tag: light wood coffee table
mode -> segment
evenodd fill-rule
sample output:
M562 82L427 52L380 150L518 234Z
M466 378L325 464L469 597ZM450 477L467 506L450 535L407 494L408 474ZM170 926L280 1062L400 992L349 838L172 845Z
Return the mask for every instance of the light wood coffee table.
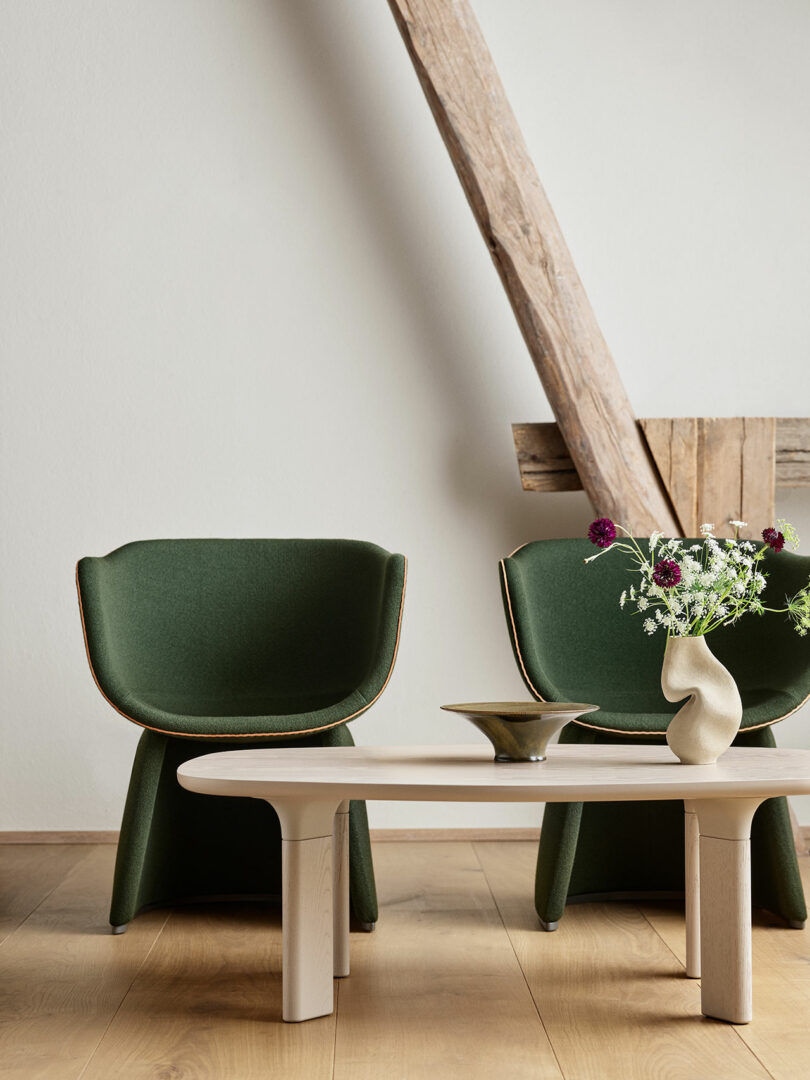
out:
M273 805L281 822L283 858L283 1019L297 1022L333 1012L333 978L349 974L348 800L353 799L502 802L685 800L687 976L702 977L701 1004L703 1014L735 1023L748 1023L752 1017L751 970L750 827L755 808L767 797L810 793L810 750L730 748L714 766L689 766L678 763L667 746L560 745L552 747L545 763L494 763L489 746L335 747L252 749L212 754L185 762L178 770L179 782L188 790L207 794L261 798Z

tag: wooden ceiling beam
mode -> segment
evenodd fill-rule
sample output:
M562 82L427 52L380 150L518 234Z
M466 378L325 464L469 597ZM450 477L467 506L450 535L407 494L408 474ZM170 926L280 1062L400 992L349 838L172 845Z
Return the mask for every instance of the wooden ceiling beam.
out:
M467 0L389 0L389 4L469 203L501 279L577 473L597 513L624 522L641 535L657 528L677 534L678 522L636 422L625 391L502 86L485 41Z
M719 536L728 518L738 518L758 525L760 519L774 519L774 487L810 487L810 418L658 418L638 421L683 526L683 535L694 535L701 522L708 520L716 524ZM558 426L554 423L512 424L522 486L527 491L569 491L583 488Z

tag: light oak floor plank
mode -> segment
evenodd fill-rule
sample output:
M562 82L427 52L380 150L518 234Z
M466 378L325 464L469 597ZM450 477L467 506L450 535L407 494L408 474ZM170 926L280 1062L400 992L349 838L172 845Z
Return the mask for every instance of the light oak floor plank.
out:
M5 1080L244 1080L280 1076L294 1080L441 1080L518 1077L582 1080L748 1080L753 1077L798 1080L810 1074L810 933L784 930L756 919L754 931L754 1022L741 1028L699 1018L699 981L685 979L683 912L679 905L594 904L571 906L556 934L539 932L532 901L536 842L421 842L374 846L382 915L375 934L352 934L352 975L336 983L337 1015L297 1025L281 1024L281 938L279 913L259 905L210 905L140 915L122 937L109 934L106 917L115 847L103 844L42 861L44 845L14 846L3 891L12 928L0 949L0 1076ZM810 896L810 857L799 861Z
M126 935L112 936L107 919L115 849L106 845L83 848L83 854L65 878L3 944L0 954L0 1075L5 1080L77 1080L161 930L166 915L148 913L133 923Z
M82 1080L252 1080L331 1080L335 1037L335 1014L296 1025L282 1023L282 948L280 910L269 905L243 903L190 906L173 910L164 930L83 1075Z
M571 905L555 933L540 932L532 898L536 845L523 843L474 844L566 1080L645 1080L659 1077L673 1080L765 1080L769 1075L732 1026L700 1017L700 986L685 977L684 968L634 904L611 903Z
M755 911L753 930L753 997L754 1019L751 1024L736 1029L739 1036L763 1064L776 1080L792 1080L810 1075L810 928L799 931L786 928L779 921ZM684 931L682 906L675 904L650 904L641 905L644 915L680 961L684 960ZM810 857L800 857L799 862L806 896L810 897Z
M477 859L470 843L378 844L374 856L381 911L377 930L371 935L352 934L351 977L338 983L338 1023L335 1057L335 1080L486 1080L505 1075L511 1080L560 1080L562 1076Z
M18 927L67 875L77 862L87 854L87 846L58 844L44 845L0 846L0 945Z

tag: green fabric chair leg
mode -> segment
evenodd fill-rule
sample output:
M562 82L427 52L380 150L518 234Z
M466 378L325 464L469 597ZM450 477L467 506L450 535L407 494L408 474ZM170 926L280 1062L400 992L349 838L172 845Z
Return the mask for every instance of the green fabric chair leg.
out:
M362 801L351 801L349 821L350 863L350 885L351 911L360 928L367 931L373 929L378 917L378 905L372 859L366 804Z
M802 928L807 918L807 910L794 842L787 799L780 797L767 800L758 808L752 823L751 849L752 871L752 902L755 907L762 908L784 919L793 928ZM765 747L773 747L777 744L771 726L740 733L733 745Z
M590 803L549 804L545 809L536 871L535 906L545 929L556 929L566 904L591 900L633 898L675 898L684 896L683 802L679 801L658 802ZM807 914L785 798L769 799L756 812L752 829L752 905L770 911L795 928L803 926ZM564 729L560 742L581 743L639 742L571 724ZM775 746L775 740L769 727L741 733L734 745Z
M279 900L281 893L280 829L277 816L270 805L260 800L206 796L188 792L177 783L176 769L182 762L205 753L245 748L245 740L218 740L214 748L210 740L164 736L147 730L143 733L136 753L122 824L115 871L110 922L118 932L144 907L188 901L250 898ZM373 924L378 916L365 803L353 803L350 812L350 874L353 915L360 923ZM313 737L283 740L285 745L353 745L349 730L342 725ZM279 740L251 741L251 745L279 746Z

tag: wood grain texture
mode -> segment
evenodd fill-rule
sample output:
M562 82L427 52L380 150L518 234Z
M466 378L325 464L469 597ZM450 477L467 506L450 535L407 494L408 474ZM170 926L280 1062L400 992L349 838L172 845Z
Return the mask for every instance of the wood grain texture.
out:
M78 830L55 830L13 831L0 831L0 845L63 844L88 844L117 843L119 838L119 832L115 830L96 831Z
M714 533L719 536L732 536L735 530L727 524L731 519L744 520L750 524L740 532L745 537L758 537L764 527L775 520L774 499L775 421L771 418L700 418L698 428L697 514L698 524L705 522L715 524Z
M332 1080L335 1015L310 1021L306 1026L282 1024L282 940L279 910L261 904L224 904L177 908L99 1044L82 1080L262 1080L278 1077L287 1080ZM133 922L126 936L136 927L140 917Z
M4 1021L0 1030L0 1076L7 1080L78 1080L161 930L167 915L152 911L135 919L125 935L110 935L107 919L115 849L106 846L86 849L65 878L0 948L0 1015Z
M798 1080L810 1073L810 930L790 931L754 915L755 1020L739 1028L697 1017L699 985L678 975L685 961L683 905L644 903L645 930L632 903L572 905L556 934L539 933L532 903L536 842L476 844L481 863L471 860L469 843L380 845L374 851L382 914L375 934L353 934L355 972L338 984L338 1015L295 1026L281 1023L281 926L279 912L257 904L176 908L150 953L146 936L132 949L145 920L161 925L158 911L139 916L121 938L107 933L106 912L113 852L106 847L100 860L85 849L71 874L0 949L3 1030L0 1036L0 1076L31 1080L45 1076L60 1080L264 1080L268 1077L321 1080L338 1079L489 1080L502 1076L619 1080L738 1080L753 1077ZM541 1008L539 1016L482 875L483 864ZM19 861L20 891L34 885L39 869ZM805 890L810 894L810 858L799 859ZM560 1067L555 1072L548 1055L549 1044ZM117 982L108 966L118 964Z
M183 763L176 772L182 786L200 793L265 798L276 807L286 836L285 820L294 808L300 821L309 820L315 836L325 834L324 815L329 812L329 834L336 804L343 799L492 802L543 802L651 800L690 798L728 802L786 794L810 794L810 749L730 747L713 767L680 764L667 745L553 745L545 762L495 763L488 745L464 745L304 747L247 749L209 754Z
M0 847L0 944L12 933L65 878L73 868L88 852L84 846L62 845L41 845L19 846Z
M642 534L658 527L668 533L676 530L675 520L636 425L628 399L535 168L468 0L389 0L389 4L458 176L502 282L576 469L597 513L623 521Z
M753 965L755 974L754 995L755 1019L751 1024L735 1029L741 1039L767 1068L774 1080L792 1080L810 1074L810 926L801 931L785 928L778 919L755 910L752 940ZM685 961L682 907L672 903L645 903L642 907L645 916L659 935L681 962ZM806 895L810 896L810 858L803 856L798 860Z
M743 497L738 499L742 512L730 515L753 523L772 511L773 487L810 486L810 418L737 418L728 422L731 439L727 447L713 439L714 453L729 451L740 458L741 477L731 477L732 487L742 484ZM698 454L701 425L704 419L714 426L719 422L710 418L642 418L638 422L682 526L682 535L695 535L701 522L698 517ZM552 423L520 423L512 426L522 486L526 491L550 491L575 490L582 487L557 425ZM773 473L764 465L773 458ZM716 517L725 511L721 501ZM711 458L704 457L704 466L712 464ZM771 450L771 424L774 444Z
M583 485L560 430L555 422L530 424L512 424L512 432L523 490L540 492L582 490Z
M658 419L639 420L651 453L672 502L681 527L681 536L695 536L698 530L697 503L698 420L691 418Z
M476 857L470 844L386 845L374 851L382 917L374 934L353 936L353 976L338 984L338 1025L335 1055L335 1080L378 1080L385 1077L421 1080L486 1080L505 1075L512 1080L557 1080L562 1076Z
M777 486L791 487L810 486L810 418L776 418L776 454L775 469Z
M669 1080L744 1080L766 1080L768 1073L744 1045L730 1025L700 1021L700 988L698 982L686 978L684 968L633 904L608 903L572 905L554 934L539 933L531 894L536 853L534 845L496 845L480 843L475 846L564 1076L582 1080L647 1080L651 1077L665 1077Z

